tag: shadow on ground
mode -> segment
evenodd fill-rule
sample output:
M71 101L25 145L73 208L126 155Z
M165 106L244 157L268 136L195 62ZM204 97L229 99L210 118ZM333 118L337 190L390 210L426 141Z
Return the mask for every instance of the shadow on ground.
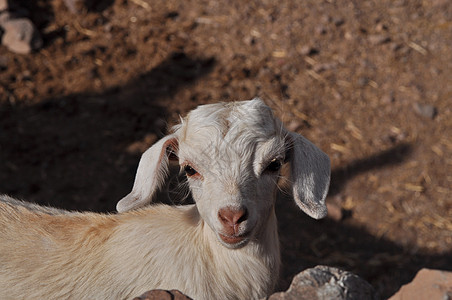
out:
M48 100L33 106L13 106L5 104L0 107L0 192L42 204L46 204L67 209L102 211L113 211L117 200L127 194L131 188L141 151L126 151L135 142L152 143L166 132L166 112L161 102L171 98L180 89L191 84L208 73L215 63L213 59L203 59L187 57L184 53L174 53L154 69L128 84L108 90L101 94L76 94Z

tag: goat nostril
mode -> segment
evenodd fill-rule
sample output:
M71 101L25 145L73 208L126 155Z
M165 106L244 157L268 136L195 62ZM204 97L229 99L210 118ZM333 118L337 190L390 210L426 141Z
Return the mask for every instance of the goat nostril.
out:
M242 222L247 220L248 218L248 213L247 209L242 209L241 212L242 214L238 219L236 223L238 223L238 224Z
M219 210L218 216L220 220L224 225L233 226L241 223L247 220L248 218L248 212L246 208L242 208L238 209L231 208L227 207L229 208L223 208Z

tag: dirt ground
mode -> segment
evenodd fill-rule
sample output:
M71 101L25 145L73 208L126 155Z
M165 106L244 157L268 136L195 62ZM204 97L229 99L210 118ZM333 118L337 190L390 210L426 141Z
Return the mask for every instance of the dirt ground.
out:
M17 55L0 46L0 192L39 203L69 209L113 212L117 201L130 191L141 152L166 133L169 125L175 124L180 116L200 104L262 97L291 130L301 133L325 151L332 159L332 181L328 200L333 212L330 218L319 221L312 220L299 211L288 196L281 195L277 205L284 268L279 290L286 289L294 275L306 268L320 264L335 266L354 272L368 280L384 298L393 294L423 267L452 270L452 79L452 2L446 0L290 1L195 1L105 0L78 14L71 14L61 0L20 1L44 37L44 48L29 55Z

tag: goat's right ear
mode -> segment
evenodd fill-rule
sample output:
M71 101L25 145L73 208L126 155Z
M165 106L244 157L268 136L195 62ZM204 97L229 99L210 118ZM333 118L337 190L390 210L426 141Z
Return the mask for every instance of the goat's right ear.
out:
M150 203L154 195L162 185L168 175L168 170L169 160L177 160L178 141L175 135L168 135L160 140L143 153L139 163L132 191L118 202L116 208L118 212L124 212L142 207Z

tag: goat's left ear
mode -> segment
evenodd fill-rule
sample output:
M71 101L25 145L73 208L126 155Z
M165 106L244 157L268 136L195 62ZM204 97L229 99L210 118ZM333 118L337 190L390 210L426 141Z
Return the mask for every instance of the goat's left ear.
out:
M291 168L291 179L293 186L293 193L296 204L306 213L313 218L318 219L325 217L327 214L327 208L325 203L325 199L329 188L331 170L329 157L323 152L309 141L302 136L292 132L288 132L287 139L289 150L289 157Z
M132 191L118 202L116 207L118 212L124 212L142 207L150 203L155 193L161 186L167 177L168 171L169 160L177 160L178 141L175 135L168 135L160 140L143 153L139 163Z

